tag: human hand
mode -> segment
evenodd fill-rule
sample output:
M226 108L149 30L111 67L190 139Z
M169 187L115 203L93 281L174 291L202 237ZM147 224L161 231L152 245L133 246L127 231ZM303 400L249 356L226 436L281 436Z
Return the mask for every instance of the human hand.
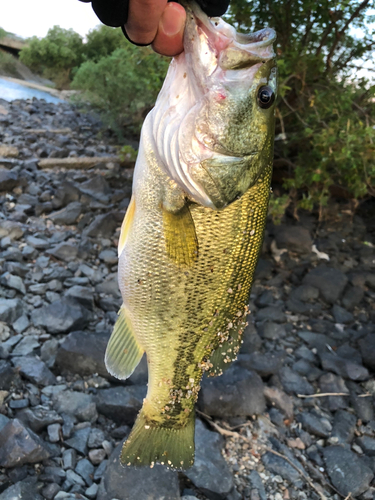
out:
M129 40L138 45L151 45L155 51L163 55L172 56L176 55L183 51L183 33L186 16L185 9L178 3L165 0L80 0L86 2L92 1L92 7L103 24L114 27L121 27ZM225 12L230 0L197 0L204 12L209 16L220 16Z

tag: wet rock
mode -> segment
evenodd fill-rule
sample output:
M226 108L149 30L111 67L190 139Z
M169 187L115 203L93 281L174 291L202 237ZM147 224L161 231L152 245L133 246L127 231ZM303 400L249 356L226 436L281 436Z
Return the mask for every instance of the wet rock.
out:
M310 271L304 278L302 283L313 286L318 289L321 295L328 303L333 304L339 299L347 283L348 279L346 275L340 271L336 269L328 267L325 265L321 265Z
M342 410L338 410L335 414L331 436L330 442L337 444L343 445L347 443L351 443L354 437L354 433L356 426L356 416L346 411Z
M50 385L56 383L56 378L52 372L48 369L44 362L37 357L27 356L13 358L13 363L16 369L18 369L22 376L23 376L32 382L36 384L45 386Z
M108 378L110 376L105 366L104 359L104 355L110 334L106 332L94 332L77 331L69 334L59 348L56 359L56 364L60 369L83 375L88 375L96 373L103 377Z
M0 466L6 468L10 468L23 465L36 463L47 459L50 455L44 443L36 434L26 427L19 420L15 419L9 422L0 432Z
M74 244L67 242L63 241L49 250L48 249L48 253L58 259L68 262L75 260L77 256L78 252L78 247Z
M195 442L196 449L194 465L184 473L200 491L210 499L215 500L226 499L228 495L234 486L233 478L226 462L221 453L222 448L224 443L223 439L219 434L206 429L201 421L196 419Z
M162 466L158 465L151 469L147 467L124 467L120 465L119 457L122 447L121 443L112 453L105 471L98 491L97 500L111 500L115 498L123 500L138 500L142 499L153 500L180 500L180 494L178 474Z
M296 225L297 226L283 225L284 224L275 227L275 237L276 243L278 248L285 248L293 252L300 254L304 254L311 253L312 245L312 240L309 231L305 227Z
M368 368L374 372L375 370L375 334L369 334L358 342L359 344L364 365Z
M374 476L371 470L360 457L351 451L340 446L331 446L323 449L323 453L326 465L327 472L333 484L341 494L346 497L350 493L354 498L367 490Z
M16 172L7 170L7 169L0 168L0 192L2 191L6 191L10 192L11 191L19 184L19 180L18 175Z
M300 394L309 395L314 393L314 389L312 385L306 380L287 366L280 369L279 375L281 383L287 393L293 393L297 395Z
M78 218L82 212L82 207L81 203L77 202L71 202L64 208L58 211L49 214L48 218L52 220L56 224L71 225L76 223Z
M236 364L234 364L219 377L212 378L208 377L203 377L198 403L200 410L209 415L219 417L250 416L256 414L261 414L265 409L265 400L263 392L264 388L263 383L259 375Z
M98 411L100 414L104 415L119 424L133 424L138 413L142 405L146 392L146 387L142 386L127 386L125 387L114 387L107 389L98 390L95 399Z
M18 318L22 316L23 312L23 308L22 301L18 299L8 299L0 298L0 321L10 324L14 323Z
M68 415L74 416L81 421L88 421L93 422L97 420L97 414L96 407L93 396L88 394L72 391L63 391L54 395L53 400L55 410L60 414L64 413Z
M67 299L63 298L61 300L35 310L32 312L31 317L34 326L46 329L48 333L56 334L61 333L65 333L85 327L88 322L88 316L86 311L78 304L76 304Z
M320 355L321 362L324 369L328 371L331 371L344 378L349 379L356 381L361 381L366 380L370 377L368 370L362 366L345 358L343 358L335 354L325 353Z

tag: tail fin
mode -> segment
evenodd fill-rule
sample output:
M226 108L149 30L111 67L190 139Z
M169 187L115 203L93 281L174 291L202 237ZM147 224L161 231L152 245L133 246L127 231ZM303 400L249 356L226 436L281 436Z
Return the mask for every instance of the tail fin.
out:
M121 462L123 465L148 466L152 466L156 463L160 463L165 465L174 470L184 470L192 466L194 462L194 443L195 415L192 411L185 427L176 428L157 426L149 423L144 414L143 408L141 409L128 440L124 444L121 454Z

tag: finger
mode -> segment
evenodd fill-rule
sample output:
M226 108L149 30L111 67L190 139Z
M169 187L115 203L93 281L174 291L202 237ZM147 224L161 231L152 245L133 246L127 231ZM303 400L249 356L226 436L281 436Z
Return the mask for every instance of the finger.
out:
M181 5L173 2L167 4L161 17L160 20L157 33L152 46L155 52L168 56L173 56L177 55L183 51L183 36L186 17L185 9Z
M160 18L167 4L167 0L130 0L129 7L128 21L125 26L126 31L130 39L136 43L141 44L151 44L155 37L157 32Z

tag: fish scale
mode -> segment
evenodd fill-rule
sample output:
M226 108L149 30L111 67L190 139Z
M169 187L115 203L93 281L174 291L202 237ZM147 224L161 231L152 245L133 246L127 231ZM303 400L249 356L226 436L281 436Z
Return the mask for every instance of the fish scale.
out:
M145 350L147 355L149 379L147 395L132 431L122 450L121 462L130 465L152 465L158 462L176 469L185 469L194 462L194 408L203 374L218 375L236 358L248 315L248 303L253 276L262 242L272 174L274 120L273 101L263 107L259 105L259 88L265 94L276 91L274 55L272 50L273 30L265 30L237 40L235 30L221 21L211 22L201 11L188 11L184 53L173 61L154 109L144 122L133 182L133 196L122 226L119 247L119 283L124 303L106 351L106 364L112 375L125 379L133 372ZM192 64L203 53L199 68L209 67L205 77L195 74ZM220 68L216 51L221 51L226 69ZM178 154L168 154L168 141ZM231 72L230 64L242 68ZM177 95L180 82L184 92Z

